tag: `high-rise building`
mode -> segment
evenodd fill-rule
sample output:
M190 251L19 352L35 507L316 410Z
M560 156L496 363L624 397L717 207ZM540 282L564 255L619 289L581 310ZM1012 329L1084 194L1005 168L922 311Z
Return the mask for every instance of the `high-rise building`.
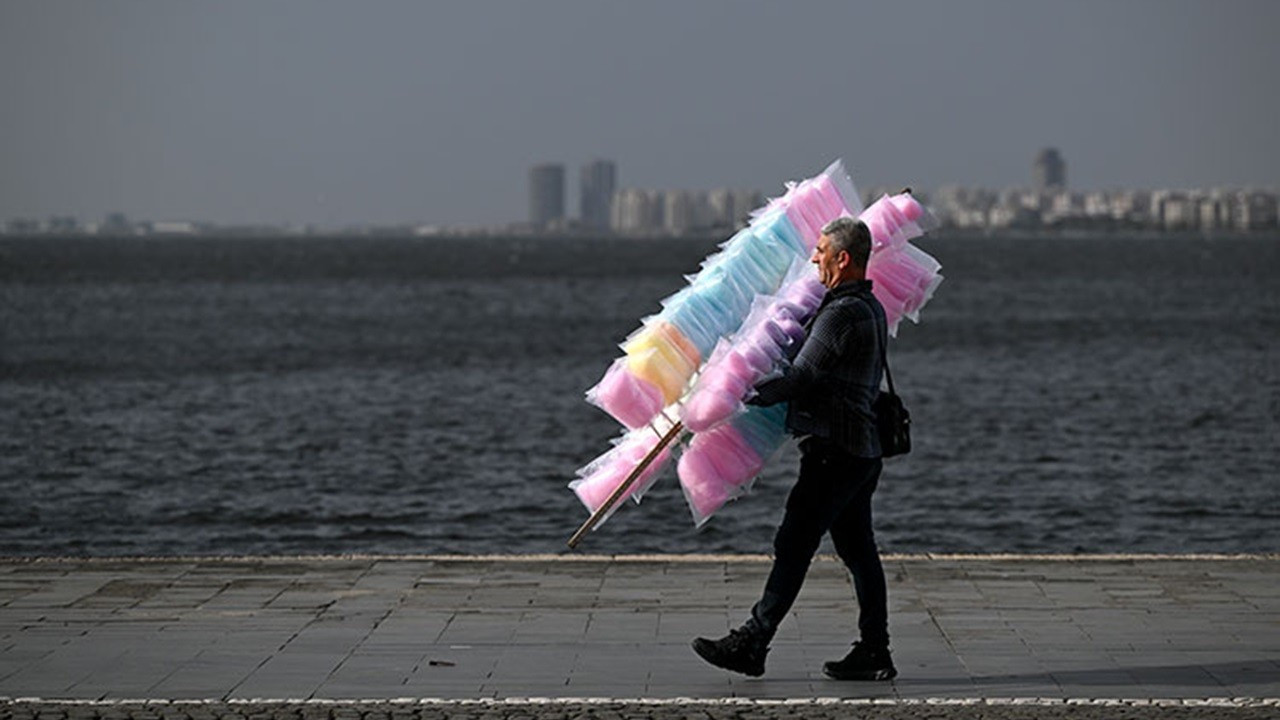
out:
M1034 188L1039 191L1066 189L1066 165L1057 149L1053 148L1045 148L1038 153L1033 163Z
M710 224L716 227L738 229L747 225L750 219L749 214L765 204L765 197L757 191L738 189L719 188L708 192L708 200L711 210Z
M595 229L606 229L610 226L611 212L611 205L616 185L616 166L614 162L606 160L596 160L582 166L580 170L580 212L583 225Z
M630 188L624 188L616 192L612 201L612 228L619 233L628 234L638 234L655 233L661 231L665 218L665 194L661 191Z
M541 228L565 219L565 167L560 164L541 164L531 168L529 175L529 220L532 225Z

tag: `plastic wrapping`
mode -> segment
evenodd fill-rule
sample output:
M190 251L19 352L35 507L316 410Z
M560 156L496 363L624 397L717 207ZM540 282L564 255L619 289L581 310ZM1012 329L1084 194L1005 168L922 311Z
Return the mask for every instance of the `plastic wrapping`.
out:
M860 217L871 232L873 247L873 251L888 248L898 247L921 234L920 228L900 211L890 196L885 195L864 210Z
M673 403L683 395L685 387L700 363L701 359L696 347L681 333L669 323L662 321L654 321L644 326L630 337L623 345L628 370L637 378L649 382L660 390L664 399L664 405Z
M641 429L628 432L619 439L613 448L579 470L577 479L568 484L589 512L595 513L636 468L644 458L659 442L660 436L651 429ZM655 459L637 478L626 494L637 503L656 480L671 458L671 447L662 450ZM617 504L606 518L615 511Z
M586 392L588 402L602 409L628 428L639 428L647 424L664 406L662 391L652 383L637 377L628 370L625 358L618 358L607 370L603 379Z
M587 392L587 399L631 429L609 451L580 470L571 487L589 511L599 508L679 416L693 434L680 458L677 472L696 524L701 524L728 501L744 493L785 436L785 404L765 408L745 405L757 385L782 370L805 340L804 324L820 306L827 293L809 259L823 227L838 216L860 217L872 232L873 245L867 273L885 309L893 334L903 316L915 320L942 279L937 261L909 242L937 224L926 208L908 194L882 197L866 209L842 162L837 160L816 177L786 184L784 194L751 213L752 223L732 236L705 260L686 288L661 301L662 311L648 318L622 345L624 356L613 361L599 383ZM673 455L668 448L644 472L627 495L638 501Z
M893 196L883 196L861 214L861 218L872 232L873 248L868 262L867 277L873 281L873 292L884 307L890 334L895 336L902 317L918 323L920 311L929 300L942 280L939 263L931 256L909 242L936 222L924 207L908 193Z
M728 501L745 493L765 463L779 448L785 436L785 404L767 408L751 407L730 422L719 425L706 432L695 434L680 458L677 469L682 489L696 525L701 526Z
M787 248L794 256L807 259L810 250L801 238L797 230L787 217L785 213L780 210L763 216L754 221L751 227L755 233L769 236Z
M785 421L787 404L778 404L766 407L752 407L746 412L734 419L733 423L746 441L761 457L767 460L781 446L786 436Z
M930 232L941 225L934 215L909 193L902 193L891 198L894 204L905 217L916 224L923 233Z
M687 287L665 303L664 309L655 319L668 323L678 331L696 351L700 359L704 360L709 357L719 338L724 332L723 328L727 323L718 318L716 311L708 306L703 298L693 296Z
M748 483L762 467L763 460L731 424L723 424L708 432L697 434L683 453L677 466L677 473L696 525L700 526L729 500L744 493Z
M739 332L719 344L704 367L697 382L681 406L681 419L692 432L704 432L744 410L743 401L749 397L752 388L780 371L782 364L793 355L792 347L804 341L805 331L797 316L800 310L795 304L777 296L759 296Z
M837 159L820 174L829 180L833 188L843 200L843 204L850 216L859 216L864 208L860 194L845 167L842 159Z

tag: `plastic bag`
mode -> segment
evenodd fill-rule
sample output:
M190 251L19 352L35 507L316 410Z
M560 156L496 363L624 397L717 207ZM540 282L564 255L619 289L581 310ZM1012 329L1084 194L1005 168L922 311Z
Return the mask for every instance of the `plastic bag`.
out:
M632 374L627 366L626 358L619 358L612 363L601 381L586 392L588 402L602 409L628 428L644 427L663 407L663 393L657 386Z
M727 502L747 492L765 463L779 448L785 437L785 403L767 408L751 407L728 422L717 426L706 432L695 434L677 463L677 473L695 524L701 526Z
M616 443L614 447L579 470L577 479L568 484L589 512L595 513L627 478L659 442L660 436L653 430L648 428L627 432ZM638 503L644 494L654 483L671 458L671 447L666 447L656 457L637 477L625 494ZM604 519L612 515L621 504L617 502Z

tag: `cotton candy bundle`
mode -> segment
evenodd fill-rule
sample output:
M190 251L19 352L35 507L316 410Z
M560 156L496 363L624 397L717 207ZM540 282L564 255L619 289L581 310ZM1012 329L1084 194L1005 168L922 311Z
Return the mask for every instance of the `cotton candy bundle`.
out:
M817 310L826 292L809 260L824 226L840 216L859 217L872 229L873 251L868 273L895 329L901 316L914 318L940 280L937 262L908 242L929 228L932 218L910 195L884 197L866 211L840 160L818 176L788 185L785 193L753 213L751 225L736 233L703 262L684 289L661 301L661 312L641 320L641 326L620 345L624 355L612 363L599 383L587 392L587 398L630 429L611 450L583 468L570 486L588 509L595 513L664 437L675 437L671 418L679 417L685 430L694 431L677 464L680 482L696 523L700 525L728 501L744 493L785 436L786 404L764 407L744 405L756 385L784 368L805 338L804 322ZM638 501L671 456L665 447L625 494Z
M779 369L784 357L793 355L792 349L804 341L805 333L802 323L820 302L821 296L813 287L826 291L813 277L812 267L797 262L790 274L792 281L786 284L776 296L757 296L754 307L737 334L720 342L701 372L696 384L681 404L681 418L686 428L696 433L703 432L743 409L742 403L757 384Z
M682 488L696 525L700 526L726 503L744 493L769 457L779 448L785 436L785 405L769 407L750 407L730 420L702 433L696 433L679 459L677 470Z
M799 183L787 183L787 191L783 196L774 199L754 215L758 218L777 212L783 212L799 233L807 252L811 252L816 247L823 225L840 216L857 216L863 208L860 196L844 168L842 161L838 160L819 175Z
M689 278L689 286L662 301L663 311L642 321L642 325L621 346L625 357L613 363L600 382L586 393L588 401L603 409L629 429L646 426L666 407L676 403L688 391L690 380L713 352L718 339L739 330L757 295L775 293L782 285L790 267L798 259L807 261L823 224L841 215L851 215L862 207L857 192L839 160L820 175L789 187L786 193L757 214L750 225L734 235L702 263L699 273Z
M788 273L787 280L776 296L759 296L739 332L721 341L699 376L698 381L681 406L683 425L694 433L677 466L677 473L696 524L700 525L727 502L743 493L768 458L777 450L784 436L785 403L767 408L746 406L743 401L751 395L755 386L780 370L792 358L805 338L803 323L816 310L825 292L810 264L796 262Z
M646 428L625 433L616 443L614 447L578 471L578 479L570 483L570 487L590 512L596 512L658 443L660 436L652 430ZM638 477L625 494L637 502L653 483L672 455L669 448L664 448L655 459Z
M884 307L890 335L896 335L897 326L904 316L918 323L920 309L927 303L942 280L940 265L934 258L909 243L937 224L928 211L907 192L894 196L884 195L858 216L867 225L872 237L872 249L867 268L867 277L873 281L873 293Z

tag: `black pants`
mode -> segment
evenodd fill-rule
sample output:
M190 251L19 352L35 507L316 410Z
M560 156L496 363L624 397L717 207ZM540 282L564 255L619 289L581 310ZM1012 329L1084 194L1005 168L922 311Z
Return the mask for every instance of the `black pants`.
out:
M761 599L753 608L748 627L769 641L797 597L812 559L824 533L830 532L837 553L851 572L859 606L859 629L862 641L873 646L888 646L887 590L884 575L872 528L872 499L882 468L881 459L857 458L824 441L810 439L801 444L802 455L799 477L788 498L784 517L775 537L775 559Z

